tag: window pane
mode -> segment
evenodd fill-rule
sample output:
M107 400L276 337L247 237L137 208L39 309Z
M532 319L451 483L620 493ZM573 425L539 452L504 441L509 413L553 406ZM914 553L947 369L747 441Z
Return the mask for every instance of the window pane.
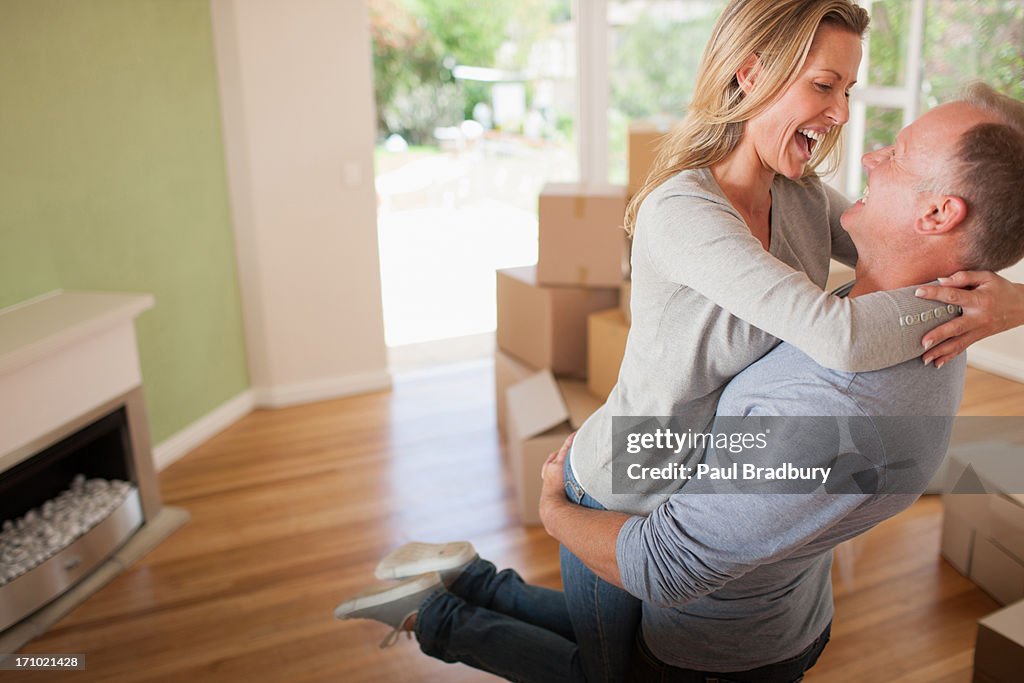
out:
M903 110L898 108L891 109L886 106L868 106L864 126L864 152L870 152L889 145L896 139L896 135L903 126Z
M725 5L724 1L692 0L609 0L607 4L609 71L609 179L615 183L626 183L626 133L630 121L654 118L672 119L681 118L691 98L697 68L711 29Z
M903 110L899 108L890 108L875 106L867 106L865 112L865 131L863 152L870 152L892 144L896 135L902 127ZM859 167L859 183L855 177L847 181L853 180L854 186L847 185L847 189L856 194L863 192L866 182L866 174Z
M910 0L875 0L870 6L871 20L869 35L868 81L871 86L900 86L904 84L905 58L909 28Z
M930 0L927 4L923 61L922 110L952 99L958 89L971 80L980 79L1002 92L1019 99L1024 99L1024 3L999 0Z
M902 127L903 110L899 108L888 108L876 106L867 106L866 111L865 137L864 152L870 152L894 143L896 135Z

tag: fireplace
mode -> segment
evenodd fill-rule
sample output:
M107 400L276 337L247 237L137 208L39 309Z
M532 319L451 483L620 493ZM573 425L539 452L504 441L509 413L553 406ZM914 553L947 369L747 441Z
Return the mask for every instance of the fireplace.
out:
M0 478L0 632L61 594L91 572L124 543L141 525L142 515L137 488L131 484L131 446L125 409L121 407L28 459L6 470Z
M154 304L151 296L141 295L75 292L59 292L0 311L0 558L0 640L30 623L33 614L63 594L74 591L83 580L107 562L129 538L156 519L162 508L152 460L134 330L134 317Z

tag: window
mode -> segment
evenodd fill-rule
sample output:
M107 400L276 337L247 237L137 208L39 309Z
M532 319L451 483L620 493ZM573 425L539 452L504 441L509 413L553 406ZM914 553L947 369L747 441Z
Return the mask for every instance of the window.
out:
M980 79L1007 94L1024 100L1024 3L1000 0L862 0L873 16L858 85L852 95L851 120L847 130L845 181L841 183L849 196L859 195L863 189L863 171L860 162L863 153L891 143L899 129L912 121L923 111L954 98L959 88L972 80Z
M626 181L626 138L630 121L649 120L666 124L682 116L692 96L697 68L713 26L726 3L722 0L607 0L608 80L608 112L609 180L623 185Z

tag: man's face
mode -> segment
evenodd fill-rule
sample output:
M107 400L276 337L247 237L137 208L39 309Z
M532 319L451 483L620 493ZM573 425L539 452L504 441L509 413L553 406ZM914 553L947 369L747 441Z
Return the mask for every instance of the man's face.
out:
M992 119L985 112L963 102L952 102L934 108L900 131L893 145L865 154L861 160L867 171L867 188L864 195L842 215L841 222L860 247L877 248L882 245L899 248L908 245L915 235L914 228L920 219L930 212L930 201L936 193L920 192L926 186L944 194L953 190L942 188L950 176L951 161L961 135L975 125Z

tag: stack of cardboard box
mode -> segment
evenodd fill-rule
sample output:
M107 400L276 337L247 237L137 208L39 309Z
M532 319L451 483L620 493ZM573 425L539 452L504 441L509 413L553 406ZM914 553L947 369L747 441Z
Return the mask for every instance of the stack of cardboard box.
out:
M628 131L627 156L628 172L627 195L631 197L641 190L652 167L660 145L664 137L669 131L673 122L669 120L634 121L630 123Z
M1024 600L1024 495L1014 490L1011 482L1020 481L1019 466L1008 445L994 442L961 449L951 448L947 458L947 483L946 489L954 492L943 496L944 513L941 550L943 555L956 569L970 578L1002 605ZM959 482L970 482L969 490L984 490L992 493L956 493L964 488Z
M1010 606L979 621L975 658L975 681L998 682L1019 680L1024 667L1024 496L1020 492L1021 475L1015 452L1008 450L1008 444L994 442L958 452L952 449L947 458L947 490L958 491L957 482L968 482L967 490L985 490L991 493L955 493L943 495L944 512L941 547L942 554L951 565L973 581L1000 604Z
M596 396L606 399L617 381L619 369L623 356L631 320L630 306L632 293L630 254L632 242L626 235L621 273L619 308L592 313L588 319L588 389ZM627 157L628 166L627 203L644 186L655 160L660 143L668 132L672 122L666 121L637 121L630 124L628 132Z
M539 257L537 266L505 269L497 272L497 348L495 356L495 386L499 433L508 439L512 473L515 480L520 517L525 524L538 524L537 507L540 488L540 465L602 402L587 393L588 350L587 322L589 314L618 306L623 244L622 220L625 208L625 193L622 187L591 188L565 184L547 184L539 197Z
M628 168L627 201L631 200L644 186L653 167L660 145L674 122L669 119L660 119L655 121L634 121L629 124L627 143L627 164ZM627 325L630 323L631 265L630 260L630 251L632 243L631 238L627 243L627 253L622 267L623 281L623 294L620 301Z
M495 356L495 382L498 430L507 441L520 516L525 524L538 524L537 507L540 485L540 467L546 457L603 402L616 382L628 332L629 242L621 226L630 191L617 185L597 188L571 184L547 184L539 196L538 265L506 269L497 272L497 348ZM641 185L654 156L653 140L665 133L641 124L630 130L630 188Z
M521 520L525 524L539 524L538 504L541 487L541 467L550 453L558 450L571 432L579 428L588 416L601 406L601 401L589 394L582 382L568 379L556 379L549 370L543 370L509 387L507 393L507 420L509 454L516 491L516 498Z

